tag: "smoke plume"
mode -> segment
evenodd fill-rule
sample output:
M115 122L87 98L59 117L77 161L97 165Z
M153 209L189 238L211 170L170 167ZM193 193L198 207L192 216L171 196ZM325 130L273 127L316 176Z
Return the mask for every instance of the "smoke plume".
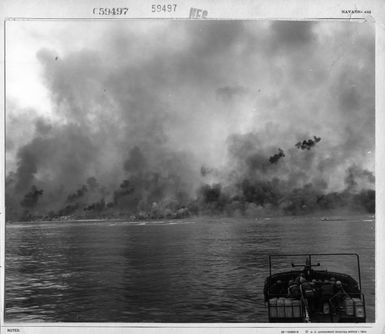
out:
M41 25L23 22L22 34L12 24L9 29L25 39L10 38L9 55L15 54L22 42L31 45L35 35L40 33L42 43L27 50L25 56L35 60L36 82L47 94L41 111L11 89L7 97L6 200L7 219L47 219L63 217L132 217L139 218L182 217L193 214L235 214L256 215L273 213L298 214L343 208L374 212L374 32L369 24L332 22L191 21L129 22L94 25L86 29L78 22L47 22ZM14 65L7 70L12 86L27 92L22 75Z

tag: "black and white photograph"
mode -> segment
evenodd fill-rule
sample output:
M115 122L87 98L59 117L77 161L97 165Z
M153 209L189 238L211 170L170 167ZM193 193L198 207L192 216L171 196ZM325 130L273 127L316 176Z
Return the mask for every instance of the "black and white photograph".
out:
M18 19L5 21L4 202L4 324L50 323L239 324L316 323L362 324L376 322L376 182L375 25L369 21L264 19L258 20L213 20L209 17L201 19L132 19L112 20Z

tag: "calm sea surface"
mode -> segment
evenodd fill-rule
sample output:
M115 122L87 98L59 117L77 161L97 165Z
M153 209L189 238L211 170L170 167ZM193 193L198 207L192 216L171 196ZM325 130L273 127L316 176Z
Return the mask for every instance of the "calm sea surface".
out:
M10 322L170 322L267 322L267 314L263 300L263 282L268 273L268 254L352 252L360 253L362 288L366 298L368 323L374 321L375 278L374 221L370 216L345 217L343 221L321 221L319 217L300 217L261 219L240 219L202 218L155 222L71 222L13 223L6 226L6 300L5 321ZM353 263L347 256L330 262L320 257L317 261L328 268L350 273ZM273 269L288 269L291 259L277 259ZM302 258L296 258L297 263L302 262Z

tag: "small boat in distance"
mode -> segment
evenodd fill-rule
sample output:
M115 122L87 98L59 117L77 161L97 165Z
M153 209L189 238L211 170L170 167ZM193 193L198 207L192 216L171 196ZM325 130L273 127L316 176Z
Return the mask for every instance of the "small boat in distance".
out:
M264 282L264 297L268 312L268 322L280 322L284 323L297 322L327 323L344 322L366 322L365 298L361 290L361 280L359 255L355 253L335 253L333 254L303 254L269 255L269 275ZM356 265L355 271L358 275L358 281L348 274L327 270L322 263L322 269L315 269L315 267L321 267L320 258L325 260L325 263L332 263L343 268L347 263ZM291 270L273 273L273 261L279 258L278 267L284 266L291 258L297 261L301 258L305 263L297 263L291 262ZM313 262L315 258L317 262Z

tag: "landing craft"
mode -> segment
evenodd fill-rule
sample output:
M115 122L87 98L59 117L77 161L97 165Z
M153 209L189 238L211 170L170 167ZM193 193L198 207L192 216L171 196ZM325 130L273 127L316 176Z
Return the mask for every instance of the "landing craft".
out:
M361 280L359 256L354 253L338 253L334 254L309 254L269 255L269 276L265 279L264 290L264 295L268 313L269 322L281 322L285 323L298 322L333 323L337 322L352 323L366 322L365 298L361 290ZM320 262L312 263L313 258L321 258L329 263L333 263L337 266L345 266L349 263L356 262L356 272L358 276L358 281L348 274L330 271L326 269L316 271L312 268L321 266ZM283 271L276 273L272 273L272 260L279 258L278 263L282 268L284 257L305 258L305 264L295 264L291 262L291 268L302 267L302 269L293 269L289 271Z

